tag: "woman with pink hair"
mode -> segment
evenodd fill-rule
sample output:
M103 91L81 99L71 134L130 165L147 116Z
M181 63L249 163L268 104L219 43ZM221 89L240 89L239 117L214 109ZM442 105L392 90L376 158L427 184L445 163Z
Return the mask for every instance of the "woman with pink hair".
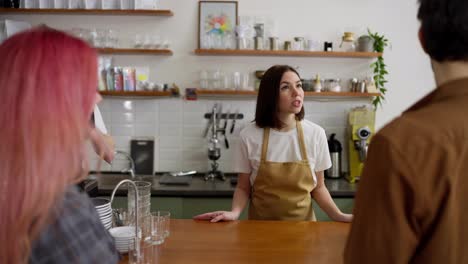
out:
M97 53L83 41L56 30L41 27L15 35L5 41L0 47L0 87L1 91L0 104L0 152L0 263L117 263L119 258L112 238L101 223L94 207L87 195L79 192L74 185L87 176L85 150L85 142L93 133L89 122L97 97Z

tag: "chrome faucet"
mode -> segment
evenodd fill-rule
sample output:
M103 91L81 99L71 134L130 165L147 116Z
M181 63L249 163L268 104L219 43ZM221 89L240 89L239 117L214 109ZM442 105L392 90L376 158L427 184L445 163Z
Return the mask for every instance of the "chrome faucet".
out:
M134 205L136 209L134 214L135 218L134 217L135 225L135 234L133 239L137 240L138 238L139 240L139 222L141 215L140 217L138 213L138 209L139 201L138 203L139 198L138 189L134 181L129 180L127 179L128 180L123 180L119 182L113 190L111 195L110 204L112 205L114 198L116 192L122 184L127 183L127 188L129 189L130 187L134 189ZM135 243L135 247L137 258L139 259L141 255L139 254L141 253L140 248L140 243ZM121 153L124 153L128 155L128 154L124 152Z
M119 154L125 157L129 160L130 164L130 167L126 169L122 170L122 173L129 173L132 179L135 179L135 163L133 159L127 152L119 150L117 150L116 152L115 150L115 155Z

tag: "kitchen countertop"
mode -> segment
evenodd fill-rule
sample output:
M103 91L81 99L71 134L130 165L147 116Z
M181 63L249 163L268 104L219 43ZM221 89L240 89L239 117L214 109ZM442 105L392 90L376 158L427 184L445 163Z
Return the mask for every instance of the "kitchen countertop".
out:
M343 254L350 227L350 223L299 221L257 221L247 220L213 223L205 221L171 219L170 228L170 235L162 245L154 246L144 252L152 263L175 263L191 264L222 263L267 263L271 264L298 263L331 263L338 264L343 263ZM128 256L125 255L120 264L128 263Z
M235 189L235 184L231 184L231 178L236 176L238 174L232 173L226 173L226 180L224 181L217 179L213 181L210 180L206 181L203 178L204 174L197 174L193 176L190 185L165 185L159 184L159 180L162 174L158 173L155 175L149 175L137 176L135 180L152 181L152 188L151 192L153 196L182 197L232 197ZM325 179L325 183L330 193L333 198L353 198L358 184L352 184L342 178L340 179ZM130 178L125 174L112 173L102 172L102 174L92 176L91 178L96 177L98 182L98 195L105 196L111 195L113 189L121 180ZM125 187L122 186L116 193L117 196L126 195Z

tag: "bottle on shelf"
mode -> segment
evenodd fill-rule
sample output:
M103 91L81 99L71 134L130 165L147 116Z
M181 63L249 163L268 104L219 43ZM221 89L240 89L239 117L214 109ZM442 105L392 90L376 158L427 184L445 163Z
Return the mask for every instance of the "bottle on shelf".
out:
M320 77L317 73L316 78L314 83L314 87L313 88L314 92L321 92L322 90L322 86L320 78Z

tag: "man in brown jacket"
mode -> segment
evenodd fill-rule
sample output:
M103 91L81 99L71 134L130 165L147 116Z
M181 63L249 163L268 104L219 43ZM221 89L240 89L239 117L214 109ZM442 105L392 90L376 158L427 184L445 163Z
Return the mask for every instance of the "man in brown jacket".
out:
M418 17L421 22L419 37L423 48L431 58L437 87L434 91L410 108L375 135L370 146L368 156L356 198L353 223L347 243L344 256L345 263L458 263L468 263L468 0L420 0Z

